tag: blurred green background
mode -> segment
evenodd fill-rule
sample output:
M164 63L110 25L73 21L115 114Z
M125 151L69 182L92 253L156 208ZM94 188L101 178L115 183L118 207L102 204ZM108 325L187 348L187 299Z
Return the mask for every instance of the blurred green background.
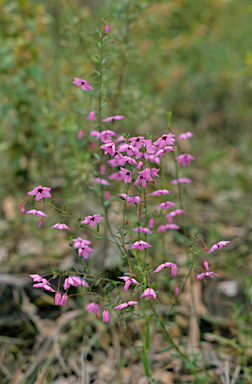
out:
M195 136L189 143L181 142L180 149L195 156L194 163L182 171L182 176L191 177L193 182L186 192L186 214L189 230L199 229L207 242L232 239L232 245L227 255L215 259L214 264L225 277L237 280L247 296L251 286L252 254L252 212L251 208L252 170L252 43L251 39L252 5L250 0L174 0L170 1L134 0L107 1L89 0L22 0L16 1L0 0L0 178L0 208L1 212L0 231L2 238L0 245L0 259L3 273L27 274L38 267L43 273L58 265L53 257L60 259L67 248L67 235L46 230L52 225L44 223L40 232L32 219L20 214L18 203L37 185L50 186L59 203L65 202L70 211L77 213L93 198L87 186L91 160L89 130L87 119L90 109L97 109L96 100L72 84L73 77L89 79L95 75L98 36L96 32L98 22L106 15L114 41L113 45L106 48L112 54L107 57L104 87L107 93L107 104L103 118L117 113L126 117L118 126L121 133L144 134L151 132L155 137L166 132L167 112L172 111L172 129L175 135L190 130ZM82 140L78 140L78 131L83 128L85 132ZM243 307L236 306L237 319L242 313Z

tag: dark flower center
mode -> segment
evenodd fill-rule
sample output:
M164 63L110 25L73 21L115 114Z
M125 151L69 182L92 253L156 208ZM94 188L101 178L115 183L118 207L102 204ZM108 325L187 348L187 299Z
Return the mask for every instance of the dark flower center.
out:
M37 192L42 193L43 191L43 189L41 188L37 190L39 191Z
M130 172L127 172L126 174L127 176L130 175Z
M93 222L95 218L93 217L91 219Z

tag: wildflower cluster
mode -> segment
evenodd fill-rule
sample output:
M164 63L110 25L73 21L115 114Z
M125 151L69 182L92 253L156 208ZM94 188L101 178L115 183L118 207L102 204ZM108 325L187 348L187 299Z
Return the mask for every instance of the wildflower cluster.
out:
M180 226L173 222L179 216L185 214L182 204L178 207L176 203L166 199L171 192L160 185L160 174L166 157L172 156L176 170L175 179L170 180L171 187L177 185L180 191L180 184L186 184L191 183L191 179L178 176L178 169L189 165L194 158L190 153L177 154L176 137L170 128L160 136L154 138L150 133L145 136L132 136L115 132L117 124L123 124L124 115L118 115L101 118L102 104L101 82L102 78L102 49L98 75L100 79L99 107L97 111L90 109L87 119L94 122L94 126L89 135L93 141L91 147L92 152L98 147L100 155L96 154L99 159L99 169L95 170L92 182L99 184L100 191L99 195L104 212L93 212L77 221L80 226L80 231L86 229L115 244L123 257L128 263L128 271L124 271L123 276L119 276L117 281L113 281L114 287L124 283L123 291L127 291L132 288L132 300L120 304L121 296L115 303L115 297L111 299L109 291L105 293L104 297L100 296L94 288L103 279L84 267L84 273L53 271L52 276L48 279L37 274L29 275L35 281L33 286L51 292L55 295L55 305L64 306L70 295L68 291L77 286L83 296L94 296L91 302L86 306L86 310L90 313L94 312L99 319L101 308L103 322L107 323L110 319L109 305L120 325L120 310L124 311L125 322L125 311L133 311L139 302L133 299L138 295L138 300L145 298L142 302L147 300L156 317L156 313L149 301L157 298L158 293L154 291L155 283L153 276L164 269L171 268L171 276L177 279L178 267L176 260L164 260L167 256L163 255L163 262L152 271L152 267L146 260L153 247L152 239L156 232L163 237L166 231L179 230ZM25 213L40 216L39 227L43 224L43 220L48 220L51 211L58 210L64 218L60 222L53 224L51 228L62 230L72 230L64 221L72 217L68 213L55 206L53 202L48 204L46 199L51 198L51 188L39 186L32 190L20 205L21 213L25 212L25 206L32 197L35 202L41 203L45 207L52 207L47 213L42 210L32 209ZM118 193L114 198L124 206L122 212L121 225L116 226L115 233L111 230L105 201L110 199L110 189L112 182ZM91 240L80 237L78 233L70 239L70 245L78 257L82 258L84 263L94 251ZM198 252L194 252L194 248L198 239L206 246L198 233L187 250L193 253L193 264L199 254L204 260L205 273L197 274L197 279L213 278L219 274L209 271L208 260ZM94 90L88 81L75 76L73 83L83 91L88 92ZM137 226L130 228L126 213L136 207L135 213ZM103 20L100 35L101 42L107 38L103 35L110 34L107 22ZM183 284L176 283L174 303L185 286L187 278ZM209 253L222 248L230 241L221 241L212 246ZM179 136L178 140L186 140L193 137L192 132L185 132ZM103 235L106 225L111 233L112 240ZM58 286L55 290L50 282L58 277ZM84 131L80 130L77 138L82 139ZM193 270L190 267L188 277ZM95 124L97 115L99 123ZM152 205L148 204L151 199ZM108 124L111 129L107 129Z

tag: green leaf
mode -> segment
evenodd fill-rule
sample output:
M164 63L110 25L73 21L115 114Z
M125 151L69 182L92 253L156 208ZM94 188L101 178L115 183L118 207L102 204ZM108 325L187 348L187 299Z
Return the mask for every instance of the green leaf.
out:
M100 156L96 153L93 153L94 157L98 160L100 160Z
M111 53L107 53L102 55L105 56L103 57L111 55Z
M100 283L101 279L100 279L95 283L95 287L96 286Z
M99 57L95 55L95 57L100 63L100 58Z
M109 282L105 285L104 289L107 290L111 284L111 282Z
M173 346L171 345L169 345L165 347L160 351L163 352L167 351L173 348Z
M105 64L106 60L107 59L103 59L101 63L102 65Z
M93 70L96 74L100 75L100 72L94 69Z
M103 41L107 40L109 38L109 34L107 37L106 35L103 39Z
M102 239L104 238L100 236L96 236L95 239Z

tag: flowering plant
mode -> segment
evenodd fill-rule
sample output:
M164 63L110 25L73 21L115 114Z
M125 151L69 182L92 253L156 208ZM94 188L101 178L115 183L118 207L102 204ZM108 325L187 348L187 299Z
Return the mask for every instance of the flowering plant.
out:
M80 231L70 238L69 244L76 256L82 258L85 272L53 270L48 279L35 273L29 276L35 281L33 286L51 292L55 295L55 305L65 306L70 296L82 295L90 299L85 309L99 318L101 312L104 324L114 320L119 326L123 321L123 329L126 330L126 319L134 316L140 328L140 319L144 319L144 330L139 329L143 343L141 357L147 378L151 377L148 357L149 343L149 322L155 319L169 344L173 348L189 370L194 373L201 369L195 356L191 357L185 354L166 329L165 324L153 305L153 299L157 301L160 298L156 289L159 272L164 273L167 279L171 277L172 294L169 315L174 314L174 308L187 281L195 278L206 281L209 277L213 278L219 274L209 271L208 260L195 248L202 244L206 253L206 245L198 233L184 242L186 248L188 272L182 281L177 276L183 277L183 273L179 271L179 258L168 257L164 247L161 257L162 263L157 266L154 236L158 236L158 241L162 241L174 231L180 230L186 240L186 230L172 221L185 214L182 198L182 184L191 183L191 179L180 177L179 166L188 166L195 157L186 153L178 154L177 140L171 126L171 116L169 112L167 130L159 138L149 134L145 136L132 136L120 133L125 115L117 115L103 118L105 105L104 101L103 78L105 60L104 45L109 36L113 40L107 21L102 19L98 44L100 55L96 56L98 63L95 77L89 81L75 76L73 84L80 88L80 92L89 92L98 86L97 110L89 110L88 119L95 122L89 134L92 139L91 149L96 160L93 165L91 187L100 201L100 205L94 213L90 211L88 216L75 220L67 211L56 206L53 201L48 202L52 192L50 187L39 186L34 188L20 204L21 212L25 212L25 206L31 198L38 203L41 210L33 209L26 212L44 218L39 221L39 228L47 220L51 211L58 211L62 217L61 222L54 224L51 228L71 231L70 218L79 223ZM85 238L90 231L98 240L107 241L117 247L117 251L122 260L121 268L123 275L116 280L101 276L90 270L88 260L95 255L95 249L91 248L92 240L81 237L85 232ZM177 192L176 203L165 198L171 192L160 182L167 157L174 163L174 178L170 178L171 187ZM113 203L121 204L122 213L119 217L114 229L111 223L110 213L113 209ZM221 248L230 241L220 241L211 247L209 254ZM132 298L126 302L122 302L121 297L123 290L131 293ZM178 140L186 140L194 136L190 131L180 134ZM102 295L94 288L106 281ZM202 258L201 267L205 272L198 274L194 271ZM84 133L83 128L75 137L81 140ZM80 287L80 292L75 294L72 287ZM146 315L146 304L150 308L151 315ZM53 279L58 279L58 286L52 286ZM116 189L115 198L110 193L111 188ZM141 313L138 307L139 301L142 306ZM171 273L163 270L171 267ZM130 223L132 216L134 225ZM43 212L49 207L49 211Z

